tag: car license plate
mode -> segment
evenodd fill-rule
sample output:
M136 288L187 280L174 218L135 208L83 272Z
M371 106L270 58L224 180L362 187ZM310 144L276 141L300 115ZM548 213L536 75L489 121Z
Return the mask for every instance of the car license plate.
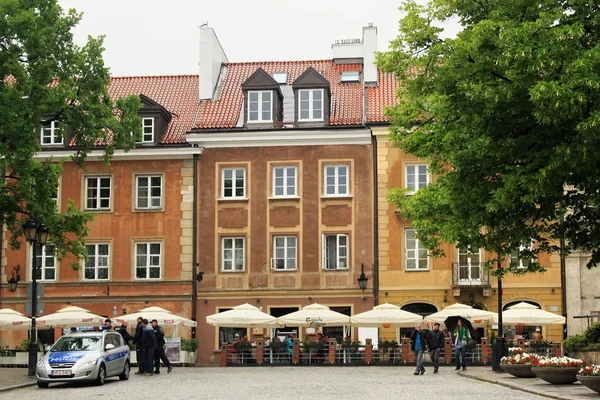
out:
M65 370L53 370L52 373L53 376L68 376L72 375L72 371L69 369Z

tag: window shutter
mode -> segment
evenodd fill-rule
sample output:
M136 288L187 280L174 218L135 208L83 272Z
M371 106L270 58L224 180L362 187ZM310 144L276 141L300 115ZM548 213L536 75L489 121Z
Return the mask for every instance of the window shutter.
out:
M322 269L327 269L326 262L326 235L324 234L322 234Z

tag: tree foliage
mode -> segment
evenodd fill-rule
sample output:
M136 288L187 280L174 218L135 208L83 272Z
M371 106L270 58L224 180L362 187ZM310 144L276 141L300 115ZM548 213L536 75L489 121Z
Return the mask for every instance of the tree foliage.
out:
M0 208L2 220L11 234L11 246L17 249L22 239L22 224L31 217L45 224L50 231L50 239L56 246L59 258L69 253L85 255L84 239L87 233L86 225L94 216L77 209L71 200L65 212L58 212L53 199L62 170L62 160L39 161L33 157L40 151L41 122L60 121L59 132L66 143L72 143L72 161L82 167L90 150L101 146L107 163L116 148L130 149L141 132L141 119L136 115L141 103L138 97L123 98L114 102L109 98L107 88L110 81L109 71L102 59L102 37L89 39L82 48L74 44L71 30L80 21L81 15L72 10L64 12L55 0L0 0L0 97L0 168L2 183L0 195Z
M429 162L431 172L438 176L434 183L410 197L398 189L391 192L388 198L399 207L405 218L412 218L421 240L438 255L440 243L446 242L470 249L483 248L496 255L489 262L499 267L498 273L536 271L544 269L533 261L524 270L505 262L510 252L518 252L520 260L529 260L540 252L558 251L559 238L566 238L565 252L577 249L593 254L588 268L600 262L600 182L598 178L600 143L600 6L597 2L575 0L432 0L425 7L406 0L401 7L405 14L400 22L399 35L392 43L389 51L378 55L378 66L394 74L402 82L398 93L400 104L386 111L392 121L391 138L404 151ZM440 22L459 20L464 29L454 38L443 38ZM519 247L532 241L536 244L531 250Z

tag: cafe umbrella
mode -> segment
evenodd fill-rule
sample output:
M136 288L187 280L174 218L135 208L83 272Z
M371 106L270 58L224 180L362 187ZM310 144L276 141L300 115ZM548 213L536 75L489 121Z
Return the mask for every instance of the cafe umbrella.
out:
M346 326L350 325L350 317L341 313L329 309L329 307L316 303L304 307L300 310L285 315L278 318L280 324L289 326L308 327L312 327L316 328L326 326Z
M61 309L54 313L38 317L36 320L36 327L59 328L77 327L88 326L101 326L106 318L92 313L88 310L75 306L71 306Z
M496 314L496 313L474 308L466 304L457 303L447 307L440 311L429 315L424 318L424 322L445 323L445 320L449 317L461 317L472 322L472 323L479 324L484 321L490 321Z
M503 323L506 325L532 325L536 326L551 325L560 325L565 323L565 317L554 313L543 310L536 306L525 302L521 302L508 308L507 310L503 311ZM497 322L497 317L495 317L493 322Z
M234 309L214 314L206 317L206 322L212 326L232 328L239 327L247 327L266 328L279 326L277 318L265 313L255 306L246 303L232 308Z
M155 306L151 306L130 314L119 316L113 319L113 323L116 325L120 325L125 319L129 324L134 324L137 322L137 318L141 317L148 320L148 321L157 320L158 325L165 326L176 326L197 327L197 322L187 318L177 315L166 309Z
M30 318L26 317L21 313L11 309L7 308L3 309L0 309L0 331L4 331L25 330L29 330L31 326L31 322Z
M417 314L406 311L395 305L386 303L374 307L372 310L357 314L351 317L351 321L352 325L361 327L398 328L404 328L413 327L422 322L423 317Z

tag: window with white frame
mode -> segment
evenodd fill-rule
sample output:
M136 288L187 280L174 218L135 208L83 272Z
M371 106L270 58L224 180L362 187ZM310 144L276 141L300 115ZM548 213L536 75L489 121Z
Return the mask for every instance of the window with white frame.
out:
M57 145L61 145L64 143L63 136L59 133L58 129L59 125L59 121L51 121L42 123L41 132L41 145L44 146Z
M248 91L248 122L272 122L272 91Z
M87 244L86 247L88 259L85 261L84 274L84 278L87 280L105 280L109 279L109 263L110 259L109 248L109 243L101 243L97 244Z
M221 268L222 272L231 272L244 271L245 267L245 238L241 237L223 237L221 241Z
M56 281L56 275L57 259L55 253L55 245L51 244L47 244L43 246L36 245L35 269L36 278L37 280L46 281ZM30 253L34 248L30 246Z
M346 165L329 165L325 167L325 195L330 196L341 196L349 194L349 167Z
M274 236L274 243L273 247L274 251L272 262L272 268L276 270L297 270L297 236Z
M427 164L412 164L406 166L406 186L409 190L409 194L413 194L420 189L426 186L428 183Z
M278 166L273 168L273 197L290 197L297 196L297 168L292 166Z
M298 115L298 121L323 121L323 97L324 89L314 89L306 90L302 90L298 90L298 97L299 95L298 106L299 110Z
M143 118L142 121L142 138L141 142L144 143L150 143L154 142L155 122L155 118Z
M52 193L52 199L55 203L58 211L60 208L60 203L59 205L60 199L60 183L56 186L56 190Z
M136 279L161 279L162 253L162 244L159 242L139 242L135 244L135 261Z
M162 175L136 175L136 209L162 209Z
M328 234L322 236L322 261L323 269L331 270L349 269L349 259L348 255L349 239L348 235L344 234Z
M85 178L85 208L88 210L111 210L111 177L107 176L89 176Z
M425 270L429 269L428 249L424 248L416 236L416 231L413 229L405 229L405 270Z
M222 168L222 198L245 198L245 168Z
M534 242L530 241L529 243L525 242L521 243L518 250L512 251L510 255L510 261L511 265L516 265L520 269L524 269L528 268L532 260L532 257L523 256L521 253L526 252L530 252L533 250Z

